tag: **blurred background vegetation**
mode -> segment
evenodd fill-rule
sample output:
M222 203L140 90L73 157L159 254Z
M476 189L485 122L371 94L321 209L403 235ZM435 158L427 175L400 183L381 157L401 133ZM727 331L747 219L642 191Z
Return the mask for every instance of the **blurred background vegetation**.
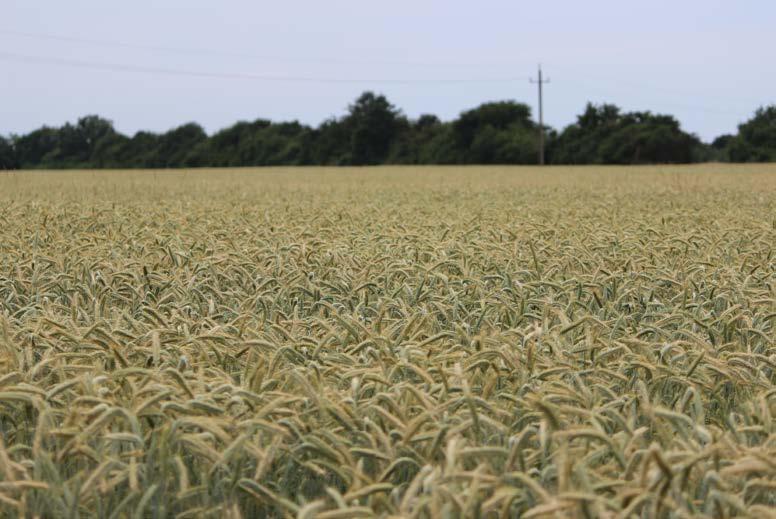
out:
M238 123L209 136L201 126L192 122L159 134L141 131L130 137L115 131L112 122L95 115L90 115L60 127L43 127L24 135L0 136L0 169L145 168L264 166L415 164L535 164L538 160L538 129L528 105L512 101L490 102L464 112L455 120L446 122L433 115L422 115L416 119L408 118L382 95L366 91L350 105L345 115L328 119L315 128L294 122L274 122L262 119ZM575 123L559 131L546 127L546 162L553 164L657 164L703 162L768 162L776 160L776 105L758 109L750 120L740 125L736 135L722 135L709 144L682 130L674 116L641 112L625 112L611 104L596 105L588 104Z

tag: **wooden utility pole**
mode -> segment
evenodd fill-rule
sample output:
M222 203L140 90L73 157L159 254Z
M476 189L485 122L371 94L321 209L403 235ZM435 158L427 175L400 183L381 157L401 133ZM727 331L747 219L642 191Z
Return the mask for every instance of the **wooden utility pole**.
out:
M542 77L541 65L538 66L538 80L529 79L530 82L538 84L538 105L539 127L539 165L545 165L544 148L544 137L543 114L543 84L551 82L548 77L545 81Z

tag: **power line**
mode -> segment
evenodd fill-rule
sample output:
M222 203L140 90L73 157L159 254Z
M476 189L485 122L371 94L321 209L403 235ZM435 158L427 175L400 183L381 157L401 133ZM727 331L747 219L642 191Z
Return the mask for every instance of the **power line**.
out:
M0 29L0 35L6 35L32 39L110 47L189 55L211 55L265 61L312 63L357 64L445 68L478 68L489 67L512 68L517 64L511 63L480 62L474 63L452 63L399 61L364 59L349 59L325 57L286 57L230 51L222 49L195 48L160 46L99 39L76 37L63 35L36 33L4 29Z
M517 82L528 78L521 77L481 78L429 78L425 79L397 78L347 78L300 76L277 76L243 73L201 71L142 66L68 59L3 52L0 52L0 60L34 64L59 65L68 67L101 70L194 77L202 77L224 79L235 79L280 82L356 84L418 84L422 83L433 84Z
M499 63L440 63L342 59L343 58L307 58L272 56L230 51L219 49L173 47L161 46L79 37L57 34L48 34L0 28L0 35L82 44L192 55L208 55L227 56L246 59L285 62L356 64L372 64L451 68L498 66L502 68L512 68L515 64ZM43 59L52 60L45 63L84 68L97 68L103 70L111 70L205 77L218 77L234 79L262 79L266 81L298 81L328 83L437 83L498 82L519 81L523 78L417 80L407 79L352 79L321 78L245 77L253 74L239 74L186 71L148 67L140 67L102 63L94 63L87 67L85 62L74 63L52 62L58 58L44 58L37 56L29 56L39 62ZM603 82L613 83L631 89L645 90L683 97L689 96L689 92L683 92L648 83L606 78ZM684 103L666 102L660 103L675 108L729 115L739 114L740 110L718 106L714 108ZM565 77L564 82L573 82L585 85L592 84L592 81ZM774 104L757 100L750 103L760 105Z

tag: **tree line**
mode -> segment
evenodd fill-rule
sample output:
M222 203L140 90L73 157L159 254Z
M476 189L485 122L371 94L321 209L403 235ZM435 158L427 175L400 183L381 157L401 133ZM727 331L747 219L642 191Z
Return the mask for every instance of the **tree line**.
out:
M116 131L110 121L92 114L60 127L43 127L24 135L0 136L0 169L232 167L237 166L425 164L536 164L538 159L538 129L527 104L512 101L490 102L463 112L454 121L442 121L434 115L422 115L416 119L408 118L382 95L366 92L353 102L343 116L331 118L314 127L295 122L274 122L263 119L238 123L209 136L197 123L188 123L161 134L141 131L130 137ZM760 107L751 119L739 126L737 134L718 137L711 143L704 143L697 136L683 131L675 117L647 112L625 112L613 104L587 105L574 123L559 131L545 126L546 160L552 164L638 164L703 162L710 161L761 162L776 161L776 106Z

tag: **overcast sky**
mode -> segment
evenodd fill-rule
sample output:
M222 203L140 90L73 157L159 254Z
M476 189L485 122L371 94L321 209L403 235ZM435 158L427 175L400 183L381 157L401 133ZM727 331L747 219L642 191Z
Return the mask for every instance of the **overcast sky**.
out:
M397 0L378 2L365 0L265 1L135 0L128 2L101 0L0 0L0 134L21 133L45 125L59 125L89 113L111 118L118 130L131 134L140 129L163 131L188 121L200 122L209 133L242 120L264 118L315 123L342 112L365 89L383 93L409 117L432 112L445 120L488 100L518 99L536 108L536 88L527 81L540 61L551 82L545 89L545 122L559 129L575 120L587 101L615 103L629 110L648 110L675 115L686 129L707 140L735 130L758 106L776 102L776 5L775 1L657 0L636 2L621 0L465 1ZM445 83L435 80L478 80Z

